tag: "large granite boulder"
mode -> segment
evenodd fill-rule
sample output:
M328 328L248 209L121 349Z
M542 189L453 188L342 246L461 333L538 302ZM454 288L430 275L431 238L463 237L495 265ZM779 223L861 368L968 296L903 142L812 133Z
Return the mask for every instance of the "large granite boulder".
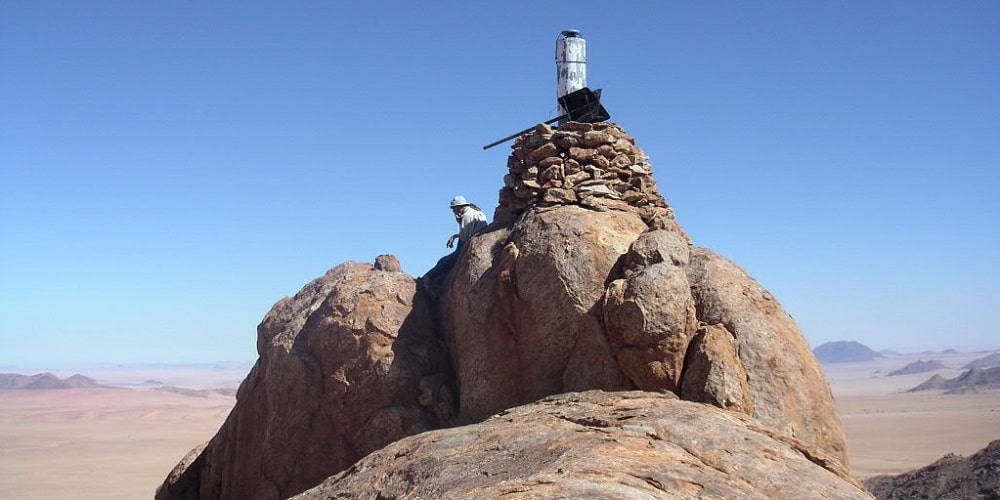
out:
M513 227L495 230L474 239L455 270L451 286L442 299L442 322L453 356L459 388L461 415L465 421L479 421L497 411L561 392L590 389L623 390L632 387L615 362L613 349L604 330L599 305L612 269L630 244L646 227L640 218L625 212L596 212L573 206L528 211Z
M835 461L747 416L702 404L682 401L671 394L590 391L552 396L535 403L507 410L479 424L428 432L392 443L295 498L299 500L362 498L438 498L461 499L500 498L800 499L807 498L846 499L869 499L873 498Z
M695 401L707 402L747 414L847 463L846 442L829 386L799 329L775 298L734 263L706 249L690 246L683 232L648 227L636 213L615 210L596 211L570 205L528 209L508 228L497 228L474 239L454 270L449 288L441 299L442 328L455 366L462 422L477 421L510 406L528 403L546 395L590 389L668 391Z
M744 372L753 409L750 413L761 422L834 456L847 465L846 440L829 385L801 332L794 321L773 296L737 265L707 249L694 247L688 274L700 321L706 324L722 326L734 339L738 360Z
M427 305L420 302L413 278L400 271L396 258L380 257L377 266L350 262L341 264L304 287L298 294L277 302L258 327L258 361L240 387L236 405L218 433L197 457L187 457L158 491L157 498L207 498L262 499L286 498L314 485L371 452L400 438L438 427L451 418L454 406L450 362L434 334Z

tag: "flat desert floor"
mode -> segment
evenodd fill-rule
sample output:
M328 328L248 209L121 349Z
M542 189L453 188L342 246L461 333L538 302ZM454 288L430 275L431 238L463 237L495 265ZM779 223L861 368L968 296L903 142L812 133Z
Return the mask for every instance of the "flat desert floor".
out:
M152 498L157 487L177 462L189 451L212 437L227 417L235 402L235 397L218 394L199 396L183 395L151 388L148 381L155 380L168 385L196 389L225 388L234 389L249 370L233 371L158 368L154 370L111 370L100 373L83 373L103 384L114 384L118 388L99 388L56 390L0 390L0 499L135 499ZM62 378L74 373L54 372Z
M150 389L149 379L184 388L235 388L247 371L194 370L115 370L83 374L118 388L28 391L0 389L0 499L149 499L170 470L189 450L211 438L222 424L236 400L219 394L197 397ZM834 393L848 439L852 472L859 477L899 473L929 464L948 453L970 455L994 439L1000 439L1000 391L947 396L939 392L905 393L929 377L931 373L889 377L887 373L918 359L937 359L951 368L936 372L949 379L962 373L960 367L984 353L961 353L957 354L906 355L862 363L830 364L823 367ZM73 374L57 372L62 378Z
M973 360L986 356L985 352L962 352L958 353L911 354L888 357L862 363L823 364L824 373L831 385L848 442L852 473L861 479L880 474L896 474L927 465L949 453L967 456L983 448L991 441L1000 438L1000 390L950 395L937 391L905 392L936 374L951 379L965 372L961 367ZM891 372L918 360L937 360L950 368L927 373L887 376Z

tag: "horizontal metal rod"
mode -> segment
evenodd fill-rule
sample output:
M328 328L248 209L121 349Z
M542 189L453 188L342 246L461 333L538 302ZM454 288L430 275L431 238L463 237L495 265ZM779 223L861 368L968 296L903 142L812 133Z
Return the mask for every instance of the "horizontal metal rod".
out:
M483 146L483 150L485 150L517 137L520 135L528 132L535 128L535 126L533 126L498 140L494 142L487 145ZM551 119L542 123L546 124L550 124L555 122L569 117L569 114L564 114L557 117Z

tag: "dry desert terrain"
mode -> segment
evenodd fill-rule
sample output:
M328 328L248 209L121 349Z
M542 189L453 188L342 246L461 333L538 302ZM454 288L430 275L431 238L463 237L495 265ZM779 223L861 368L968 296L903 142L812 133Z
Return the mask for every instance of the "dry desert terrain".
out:
M882 474L896 474L926 465L949 453L967 456L983 448L991 441L1000 438L1000 390L950 395L939 391L905 392L930 378L935 373L950 379L963 374L962 366L987 354L983 352L960 352L956 353L914 354L888 357L861 363L825 364L823 368L834 394L848 441L852 473L861 478ZM936 359L950 368L932 372L906 375L887 376L889 372L901 368L914 361Z
M236 401L234 397L217 394L193 396L158 390L146 382L154 380L174 386L196 389L235 388L249 370L180 369L159 368L155 369L121 369L85 374L103 384L115 384L115 388L28 390L0 390L0 499L135 499L152 498L155 490L173 466L193 447L211 438L224 421ZM53 372L62 378L74 373Z
M150 381L193 389L236 387L249 370L192 369L114 369L83 374L116 388L101 389L39 390L0 390L0 499L128 499L149 498L169 471L187 451L212 437L235 403L234 397L217 394L198 397L152 389ZM908 393L904 392L931 377L931 373L889 377L885 374L918 359L938 359L950 368L936 372L948 378L962 374L961 365L986 354L963 352L896 356L863 363L828 364L823 367L834 391L849 442L853 473L862 478L885 473L893 474L923 466L948 453L968 455L984 447L990 440L1000 438L1000 391L945 396L939 392ZM62 378L73 374L57 372Z

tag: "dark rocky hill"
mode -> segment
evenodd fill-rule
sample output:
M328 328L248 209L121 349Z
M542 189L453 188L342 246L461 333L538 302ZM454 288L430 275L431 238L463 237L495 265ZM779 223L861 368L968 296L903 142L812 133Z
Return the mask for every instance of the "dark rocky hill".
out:
M908 364L902 368L892 371L888 373L889 376L904 375L930 372L942 369L947 369L948 367L939 361L935 360L930 360L926 361L922 360L918 360Z
M833 363L862 362L884 357L884 356L861 343L853 341L835 341L822 344L813 349L813 352L819 362L824 363Z
M927 390L943 390L950 380L938 374L935 374L926 381L911 389L907 392L917 392Z
M908 392L915 392L927 390L945 390L947 394L955 394L969 392L1000 389L1000 366L984 369L971 369L953 379L945 379L939 375L935 375L923 383L909 390Z
M995 500L1000 499L1000 440L995 440L985 448L967 458L950 454L923 468L893 476L886 475L869 478L864 482L868 489L879 499L891 500L914 499Z
M993 353L982 358L976 359L962 367L966 369L977 368L990 368L996 366L1000 366L1000 353Z

